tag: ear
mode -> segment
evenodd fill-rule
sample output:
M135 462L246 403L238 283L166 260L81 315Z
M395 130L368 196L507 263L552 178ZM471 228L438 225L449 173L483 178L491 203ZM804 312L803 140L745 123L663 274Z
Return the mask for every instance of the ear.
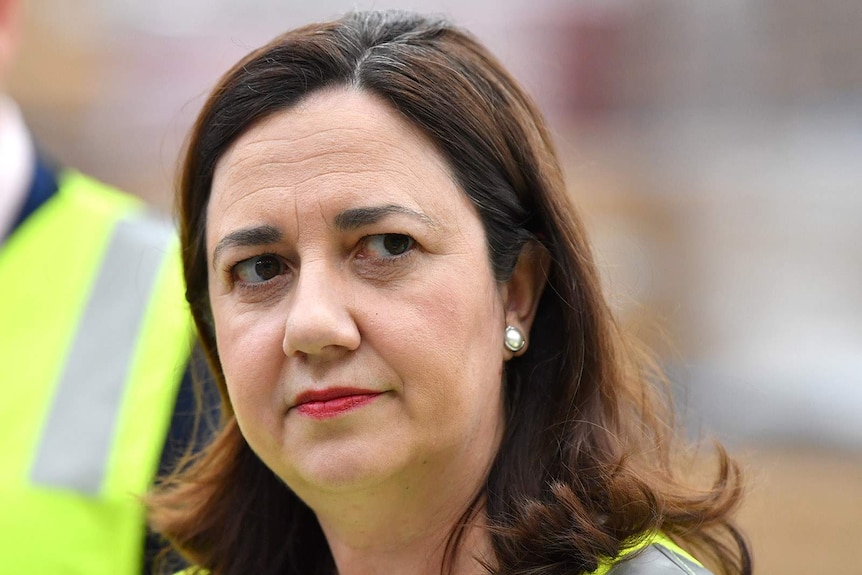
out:
M509 352L514 356L522 355L526 350L529 344L529 334L541 296L546 285L550 266L550 255L546 248L535 241L529 241L522 249L511 277L504 287L504 302L506 313L506 323L519 329L527 338L527 344L522 349L515 353Z

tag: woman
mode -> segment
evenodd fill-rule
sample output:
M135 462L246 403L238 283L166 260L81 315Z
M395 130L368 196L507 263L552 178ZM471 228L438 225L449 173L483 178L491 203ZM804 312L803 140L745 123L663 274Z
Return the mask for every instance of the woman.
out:
M178 197L188 298L224 400L226 422L210 448L163 484L150 500L152 523L190 561L216 575L247 573L359 573L534 574L706 572L694 556L726 573L751 573L747 548L728 518L740 495L738 471L722 451L717 482L707 491L688 487L678 476L668 414L653 389L656 378L620 335L604 302L581 225L571 207L547 130L534 105L494 58L467 34L437 20L392 12L356 14L289 32L246 57L222 78L200 115L190 139Z

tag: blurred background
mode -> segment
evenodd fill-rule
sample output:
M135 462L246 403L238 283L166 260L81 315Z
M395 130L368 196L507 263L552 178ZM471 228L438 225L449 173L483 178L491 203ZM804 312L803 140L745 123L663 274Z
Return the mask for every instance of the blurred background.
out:
M210 86L238 58L287 28L359 8L403 8L443 13L474 32L529 89L547 116L563 158L572 195L585 215L613 305L624 322L655 348L674 381L687 430L694 438L720 437L740 455L751 483L741 521L754 546L757 573L862 572L853 549L862 536L862 4L856 0L725 0L717 3L674 0L409 0L399 1L295 0L30 0L23 48L10 87L43 149L58 160L145 198L159 210L169 212L176 161L184 137Z

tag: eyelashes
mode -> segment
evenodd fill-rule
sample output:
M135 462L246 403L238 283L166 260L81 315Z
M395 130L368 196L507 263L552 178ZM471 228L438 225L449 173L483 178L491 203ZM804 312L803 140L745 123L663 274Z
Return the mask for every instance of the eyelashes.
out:
M388 233L390 234L380 234L368 236L363 240L362 245L368 251L374 251L378 255L370 257L379 257L383 259L394 259L400 257L413 249L416 243L414 239L408 235L404 234ZM356 257L369 257L360 252Z
M232 267L232 274L235 279L243 283L252 284L256 284L265 282L285 273L287 266L279 257L273 254L264 254L238 262Z
M418 246L416 239L406 234L392 233L368 235L362 238L352 256L366 274L370 268L394 265L411 256ZM282 277L290 275L293 270L283 257L273 253L263 253L240 261L229 267L232 283L243 287L256 288L276 282Z

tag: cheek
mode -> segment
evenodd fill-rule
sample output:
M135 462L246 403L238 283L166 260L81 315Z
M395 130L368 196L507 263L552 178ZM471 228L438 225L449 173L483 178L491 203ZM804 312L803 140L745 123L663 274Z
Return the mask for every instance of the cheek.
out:
M244 313L235 314L225 309L220 309L214 304L213 310L216 329L216 342L229 396L235 411L239 415L252 409L257 410L278 404L271 400L278 392L278 375L283 355L282 347L283 331L276 314Z
M450 282L427 281L419 288L406 295L402 305L391 307L392 314L375 314L374 321L381 328L391 332L391 338L402 342L402 348L423 356L438 356L443 363L451 362L457 356L463 357L469 350L470 346L481 345L487 341L496 323L502 321L503 314L500 306L495 299L495 293L462 283L453 278Z
M503 361L502 336L504 316L498 293L494 284L469 284L462 279L470 276L458 274L443 281L430 281L423 283L422 289L411 294L411 304L390 317L378 319L379 327L388 331L388 353L405 386L404 393L414 417L439 417L442 421L457 412L474 411L494 402L492 398L499 395Z

